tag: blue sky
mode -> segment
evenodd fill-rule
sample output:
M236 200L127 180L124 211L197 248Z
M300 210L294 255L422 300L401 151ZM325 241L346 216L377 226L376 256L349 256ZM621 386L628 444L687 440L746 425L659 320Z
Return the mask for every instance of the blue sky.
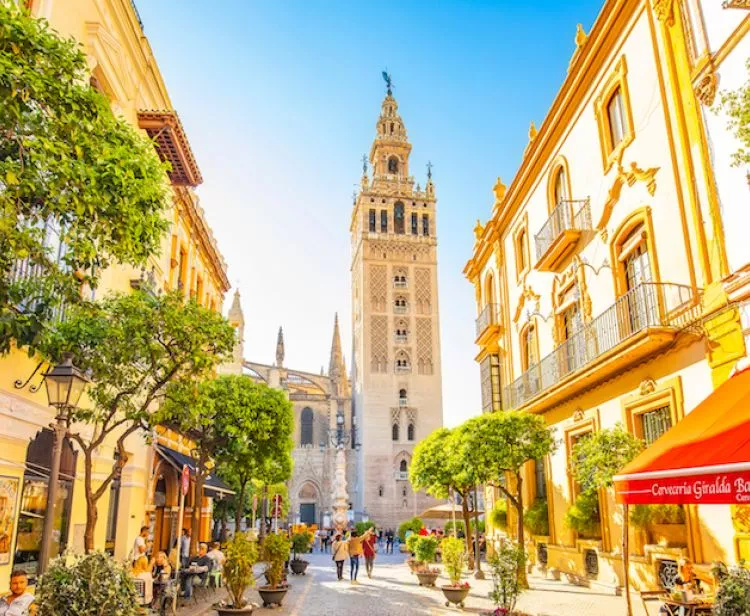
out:
M479 370L474 360L474 291L461 272L472 251L474 222L489 217L494 181L499 174L508 184L521 160L531 119L539 126L567 71L577 22L589 31L603 0L512 2L340 2L268 0L137 0L146 32L205 179L197 192L229 266L230 280L241 289L246 322L246 359L272 363L279 324L285 328L287 366L316 372L328 362L334 311L340 314L345 350L350 350L349 224L351 196L361 172L360 155L369 152L385 88L380 73L386 66L394 79L394 92L412 144L411 171L424 185L426 161L431 160L438 199L439 272L445 423L451 426L480 411Z

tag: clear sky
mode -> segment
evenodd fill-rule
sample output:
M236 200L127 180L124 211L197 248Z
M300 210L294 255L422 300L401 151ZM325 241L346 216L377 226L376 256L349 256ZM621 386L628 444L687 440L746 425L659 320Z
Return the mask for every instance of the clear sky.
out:
M286 366L316 372L328 364L334 313L339 312L347 359L350 366L351 326L349 223L353 190L361 175L361 154L369 152L385 88L380 72L387 67L394 80L394 95L412 143L411 171L424 186L426 162L431 159L438 200L438 250L445 424L451 426L480 411L479 369L475 362L474 291L461 272L472 251L474 221L488 218L492 204L492 188L498 175L509 183L521 159L531 119L539 126L564 77L573 51L576 23L589 30L604 0L475 1L469 2L266 0L136 0L145 28L175 107L182 120L205 181L197 192L229 267L230 281L240 287L246 322L245 358L271 364L279 325L285 328Z

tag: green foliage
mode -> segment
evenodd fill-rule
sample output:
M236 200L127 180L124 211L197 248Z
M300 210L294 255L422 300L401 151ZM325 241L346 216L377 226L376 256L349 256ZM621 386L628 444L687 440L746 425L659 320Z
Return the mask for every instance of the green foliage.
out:
M90 374L92 381L77 408L67 409L71 437L82 449L86 469L92 470L95 453L113 433L118 433L117 446L120 454L108 476L94 487L88 478L84 482L88 504L85 544L87 550L93 550L93 530L96 519L95 503L110 489L110 483L119 476L129 457L123 445L125 439L142 426L159 422L162 414L151 409L162 401L170 386L177 381L187 386L209 373L231 353L234 341L233 329L221 315L184 298L180 292L156 295L141 290L125 294L113 294L98 302L86 302L71 306L66 318L46 340L42 352L52 362L59 362L64 352L72 352L77 366Z
M723 578L717 591L712 613L716 616L743 616L750 613L750 569L746 568L745 563L741 562L738 566L731 567Z
M416 560L421 563L429 564L434 562L438 545L438 541L437 537L430 535L426 536L418 536L414 551Z
M503 530L507 530L507 502L504 498L497 501L489 515L491 524L496 528Z
M412 486L415 491L423 489L430 495L440 499L449 497L451 487L455 487L455 478L456 470L455 465L456 457L451 455L450 443L452 435L451 429L441 428L433 432L416 445L409 469L409 475ZM403 539L400 528L399 535Z
M670 504L663 504L661 505L635 505L630 508L630 521L635 527L643 529L647 528L649 524L685 524L685 514L682 506Z
M452 533L454 525L452 519L444 524L444 533ZM455 525L457 533L459 530L465 532L465 524L463 520L457 520ZM481 533L485 532L485 524L484 520L480 520L478 525L480 534ZM477 528L476 517L470 521L470 527L474 532Z
M15 1L1 0L0 5L0 135L0 285L0 353L9 351L12 340L34 352L42 343L60 308L82 302L82 282L95 288L100 272L114 262L143 266L148 257L157 253L167 225L163 213L171 206L165 172L168 167L159 161L152 143L124 119L114 115L106 98L89 85L89 70L84 52L74 39L62 39L44 20L31 18ZM45 239L45 225L57 230L66 249L60 262L54 249ZM28 271L40 272L39 276L12 281L11 273L18 262L25 262Z
M493 589L490 593L490 597L498 608L504 609L506 614L513 613L517 600L523 589L519 575L526 563L526 556L524 550L519 547L518 543L511 540L502 540L488 558L493 582Z
M417 542L420 536L415 533L406 538L405 544L409 553L414 554L416 549Z
M739 167L750 164L750 59L747 59L745 65L749 77L745 84L735 91L725 91L720 94L720 100L715 111L723 111L729 117L728 127L739 141L741 145L737 152L732 154L732 166Z
M575 531L584 536L589 536L596 530L597 526L600 522L599 511L599 497L597 492L582 492L577 497L574 502L567 511L565 517L565 522L570 529Z
M411 519L406 521L399 525L398 530L398 536L402 542L406 540L406 532L411 529L414 533L418 533L424 526L423 522L420 517L415 517Z
M40 616L79 616L85 614L105 614L115 616L137 616L140 612L133 582L125 567L106 554L99 552L94 552L84 556L65 554L51 561L46 571L41 577L35 589L35 600Z
M549 520L548 505L546 500L537 498L529 509L525 511L524 520L525 527L532 535L545 536L549 535Z
M303 554L308 552L314 541L314 536L312 532L306 531L308 532L301 532L293 534L291 541L295 561L297 558L297 554Z
M254 579L253 568L258 558L258 548L257 543L248 539L244 533L238 532L228 546L226 552L227 557L223 567L223 573L227 589L232 600L232 607L236 609L243 608L247 603L244 597L244 593L247 588L254 586Z
M262 553L262 559L266 564L265 575L270 586L274 588L281 584L283 575L284 564L288 560L290 551L291 544L285 533L277 534L271 533L266 536L263 542Z
M375 523L370 520L366 521L360 521L355 523L355 530L357 531L358 535L362 536L367 530L371 528L375 528Z
M442 562L452 585L458 585L464 568L465 552L465 544L463 540L452 537L446 537L440 543Z
M582 492L594 492L602 488L610 488L613 484L613 478L623 467L637 456L643 450L643 442L629 433L618 423L614 428L592 433L581 439L574 445L571 460L571 466L574 479L580 486Z

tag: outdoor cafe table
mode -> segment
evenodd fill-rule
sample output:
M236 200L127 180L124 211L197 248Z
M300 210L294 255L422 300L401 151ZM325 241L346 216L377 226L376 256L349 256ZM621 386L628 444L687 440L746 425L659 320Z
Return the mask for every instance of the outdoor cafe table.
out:
M664 604L669 607L671 613L677 616L695 616L711 614L712 610L712 601L705 599L696 598L690 601L678 601L671 598L666 598Z

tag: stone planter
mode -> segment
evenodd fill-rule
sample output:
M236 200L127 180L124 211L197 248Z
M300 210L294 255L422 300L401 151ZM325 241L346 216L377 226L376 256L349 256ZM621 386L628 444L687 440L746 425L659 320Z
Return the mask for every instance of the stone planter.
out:
M299 559L300 560L291 560L290 565L291 570L294 575L305 575L306 568L308 567L308 561Z
M263 607L269 607L273 605L281 606L286 595L289 589L289 584L275 588L268 586L262 586L257 589L263 602Z
M425 586L434 587L439 574L438 572L428 572L416 571L416 574L419 580L419 586Z
M213 606L213 609L216 610L218 616L242 616L250 614L255 610L255 605L249 604L244 607L238 609L234 608L216 605Z
M442 585L441 589L446 599L445 605L448 607L453 604L463 608L465 599L468 595L470 588L466 587L446 585Z
M419 570L420 564L420 563L412 558L410 558L405 561L406 563L409 567L411 572L414 573Z
M653 543L657 544L664 547L683 547L687 545L687 528L685 524L650 524L650 530Z

